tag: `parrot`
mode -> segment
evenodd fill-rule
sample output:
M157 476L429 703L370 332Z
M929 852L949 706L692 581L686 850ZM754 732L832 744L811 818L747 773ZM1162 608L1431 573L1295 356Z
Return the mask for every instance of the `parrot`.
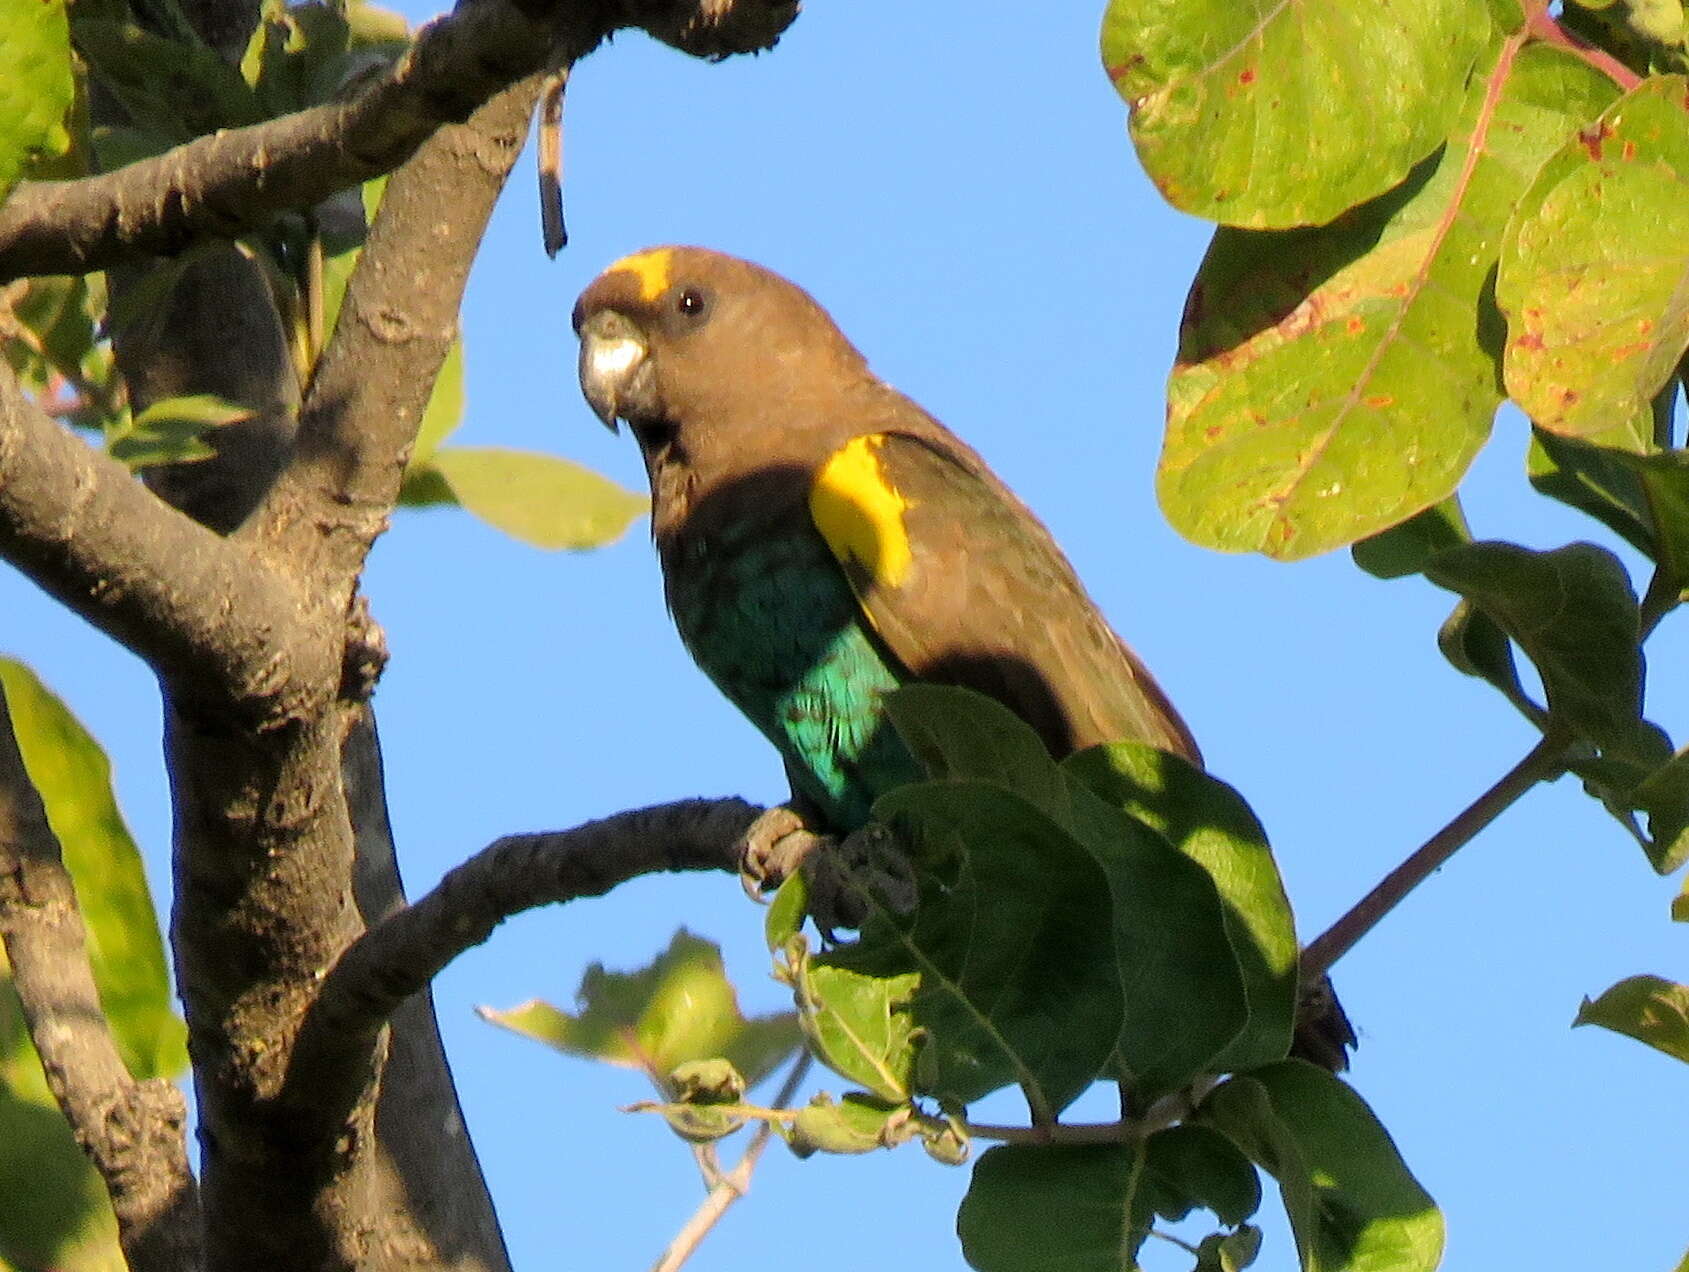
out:
M701 247L663 245L623 257L590 282L573 308L582 395L608 429L625 420L642 455L652 493L652 527L668 607L683 644L700 669L781 754L797 810L838 838L866 826L878 796L924 774L886 716L885 696L909 681L965 687L997 699L1033 728L1057 760L1090 745L1125 740L1147 743L1202 767L1193 734L1145 666L1109 625L1048 530L962 439L876 375L822 306L796 284L754 263ZM1353 1036L1339 1008L1311 1052L1329 1068L1343 1063Z

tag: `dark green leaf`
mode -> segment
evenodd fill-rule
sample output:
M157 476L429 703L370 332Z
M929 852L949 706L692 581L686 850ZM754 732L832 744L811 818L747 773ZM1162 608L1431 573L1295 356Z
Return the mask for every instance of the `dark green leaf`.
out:
M1246 1224L1235 1232L1227 1234L1215 1233L1203 1239L1198 1248L1198 1257L1193 1272L1238 1272L1252 1265L1259 1252L1262 1234L1260 1229Z
M1381 579L1394 579L1422 572L1428 560L1443 548L1472 541L1457 493L1398 524L1356 543L1351 548L1352 558L1360 568Z
M1060 823L1068 819L1068 791L1061 774L1037 734L1016 715L996 700L968 689L919 683L905 685L887 696L885 704L894 727L932 780L972 780L993 784L1016 793Z
M485 1019L570 1054L640 1069L659 1082L688 1062L724 1059L753 1085L769 1073L798 1045L798 1022L789 1012L746 1019L740 1012L735 991L726 976L718 946L681 929L665 952L646 968L634 973L611 972L596 963L585 973L577 996L583 1010L572 1016L538 1000L504 1012L479 1009Z
M957 1217L957 1230L968 1265L979 1272L1129 1272L1137 1267L1136 1254L1148 1234L1153 1215L1141 1188L1146 1147L1122 1145L997 1146L980 1156Z
M1211 1072L1247 1068L1283 1057L1288 1050L1296 1011L1298 945L1289 904L1261 826L1236 791L1175 756L1141 744L1119 743L1085 750L1064 761L1062 771L1110 805L1149 827L1208 873L1222 903L1222 922L1244 996L1247 1024L1223 1050L1201 1061ZM1117 899L1117 922L1143 926L1135 940L1155 947L1149 958L1179 963L1162 983L1168 996L1191 995L1186 1004L1168 1003L1183 1016L1197 1003L1212 1027L1189 1032L1216 1037L1233 1018L1225 1003L1233 979L1212 950L1186 948L1208 931L1204 889L1191 887L1191 914L1168 904L1147 879L1136 886L1155 900L1152 908ZM1131 957L1122 949L1122 976L1130 986ZM1116 891L1123 898L1134 885L1122 877ZM1121 908L1147 911L1128 920ZM1205 970L1201 983L1186 980ZM1128 1018L1135 1013L1128 989Z
M1546 723L1546 714L1524 691L1514 659L1511 642L1498 623L1470 601L1462 598L1439 630L1437 638L1439 648L1447 660L1462 673L1485 680L1497 689L1528 719L1540 727Z
M1626 462L1626 456L1613 450L1560 436L1535 428L1527 458L1527 476L1535 489L1595 518L1647 555L1655 554L1647 492L1634 464Z
M137 127L183 142L201 134L258 123L266 116L258 101L239 73L207 46L161 38L133 24L95 19L77 20L74 31L74 42L100 82L114 94Z
M1491 28L1483 8L1460 0L1424 0L1412 5L1280 5L1264 9L1222 0L1171 5L1153 0L1113 0L1104 17L1101 52L1109 75L1132 109L1131 132L1143 164L1166 198L1182 210L1230 224L1260 228L1322 223L1388 189L1445 139L1459 106L1464 82Z
M878 976L916 974L921 978L907 1011L926 1036L917 1055L918 1089L964 1105L1012 1081L1021 1085L1037 1120L1047 1121L1078 1096L1103 1069L1121 1029L1121 1000L1111 935L1110 886L1093 857L1072 835L1030 803L1002 788L974 781L909 784L879 798L873 817L929 852L934 842L957 846L958 876L949 887L925 879L918 909L908 918L878 913L864 927L862 940L824 956L823 964Z
M1260 1200L1259 1182L1249 1162L1223 1137L1202 1127L1164 1129L1137 1145L1037 1146L1018 1145L994 1147L980 1158L956 1223L969 1266L985 1272L1120 1272L1137 1268L1136 1257L1156 1214L1176 1221L1198 1207L1215 1211L1229 1225L1252 1215Z
M1375 534L1448 497L1484 441L1500 398L1496 362L1502 337L1488 285L1505 220L1536 169L1576 127L1612 99L1614 87L1600 73L1562 50L1532 43L1504 69L1491 54L1471 81L1448 144L1394 190L1318 229L1265 233L1223 228L1216 236L1187 303L1177 364L1170 379L1167 431L1157 488L1164 512L1181 532L1202 545L1300 559ZM1357 21L1373 22L1385 9L1373 4L1350 10ZM1346 129L1357 144L1369 144L1368 126ZM1256 10L1227 6L1254 23Z
M1594 1024L1635 1039L1681 1061L1689 1063L1689 987L1656 976L1640 975L1621 981L1594 1000L1584 998L1573 1026Z
M1225 1081L1210 1094L1199 1110L1200 1119L1220 1132L1278 1180L1305 1272L1338 1272L1345 1269L1388 1269L1392 1272L1431 1272L1440 1260L1444 1236L1443 1219L1432 1201L1407 1170L1387 1133L1361 1099L1334 1076L1309 1063L1289 1059Z
M1645 845L1654 868L1662 875L1672 873L1689 860L1689 749L1685 749L1640 782L1628 794L1627 805L1648 814L1648 841Z
M1623 566L1611 552L1587 543L1541 552L1502 542L1482 542L1444 550L1427 566L1426 575L1434 583L1465 596L1488 613L1531 658L1542 678L1551 716L1562 727L1616 755L1662 763L1671 750L1658 731L1642 722L1643 659L1639 641L1639 607Z
M1622 420L1647 411L1689 344L1689 79L1670 75L1647 77L1549 158L1518 205L1502 245L1495 296L1509 323L1505 365L1507 390L1539 427L1576 438L1606 431Z
M601 546L617 539L648 506L646 499L579 465L556 456L499 448L442 447L433 454L429 466L443 478L463 507L500 530L534 546L549 549L582 549Z

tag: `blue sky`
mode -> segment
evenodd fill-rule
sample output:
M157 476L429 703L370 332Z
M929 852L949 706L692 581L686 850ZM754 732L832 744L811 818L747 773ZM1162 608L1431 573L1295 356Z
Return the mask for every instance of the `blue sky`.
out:
M1139 171L1095 50L1099 2L1016 11L949 0L812 3L773 54L706 67L630 34L576 69L564 128L569 246L554 264L541 254L532 163L521 164L495 218L465 306L469 404L460 442L553 450L641 486L634 445L601 429L579 397L568 315L576 293L610 260L654 242L694 242L749 256L789 275L821 299L879 372L975 444L1063 542L1098 601L1178 703L1215 771L1248 797L1272 839L1307 940L1531 747L1531 731L1494 693L1443 664L1433 637L1452 600L1422 581L1376 582L1339 554L1292 566L1207 552L1181 541L1154 507L1153 471L1180 306L1210 229L1165 207ZM1671 1267L1689 1241L1680 1185L1689 1172L1684 1069L1631 1041L1569 1024L1580 999L1635 971L1686 979L1682 931L1666 921L1670 893L1621 831L1568 781L1534 793L1416 894L1335 971L1362 1042L1352 1077L1449 1218L1448 1268ZM366 586L394 653L377 698L401 857L413 894L500 833L566 826L619 809L696 794L783 795L775 755L692 667L668 624L644 523L600 553L547 556L456 513L403 513L372 559ZM659 1123L615 1111L646 1094L636 1076L568 1060L476 1021L471 1007L544 997L566 1005L586 964L643 965L682 923L722 943L749 1010L787 1005L766 974L758 911L725 878L645 880L606 899L522 917L446 972L436 993L463 1100L519 1267L645 1268L701 1197L690 1155ZM963 1267L952 1225L968 1172L935 1166L917 1151L798 1163L778 1149L690 1267ZM169 825L154 688L141 666L8 573L0 573L1 648L31 661L113 751L121 796L165 904ZM1604 532L1530 493L1522 478L1523 421L1505 413L1466 487L1474 532L1546 547ZM1653 644L1650 713L1681 741L1689 723L1683 620L1672 619ZM1294 1267L1289 1239L1275 1223L1258 1267ZM1171 1247L1145 1251L1151 1267L1189 1266Z

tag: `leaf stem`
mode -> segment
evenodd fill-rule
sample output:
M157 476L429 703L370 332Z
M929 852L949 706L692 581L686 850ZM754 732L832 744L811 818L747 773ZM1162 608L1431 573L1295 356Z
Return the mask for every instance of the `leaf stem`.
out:
M1524 6L1526 15L1525 29L1535 41L1564 49L1607 76L1623 91L1630 92L1641 84L1641 77L1607 51L1590 44L1569 32L1550 14L1547 0L1527 0Z
M1306 982L1318 979L1415 888L1450 859L1456 851L1487 827L1497 816L1538 783L1555 779L1564 771L1563 756L1568 741L1557 732L1550 732L1517 764L1392 871L1360 901L1302 952L1301 972Z

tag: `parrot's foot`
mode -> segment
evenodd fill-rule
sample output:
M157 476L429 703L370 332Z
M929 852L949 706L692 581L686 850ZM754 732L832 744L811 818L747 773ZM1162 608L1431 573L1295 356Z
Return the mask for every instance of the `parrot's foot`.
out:
M905 914L914 908L918 895L907 855L887 827L871 822L842 839L813 831L803 815L788 804L768 808L740 839L741 883L755 900L776 888L795 871L802 871L808 884L808 910L819 931L831 942L835 928L858 929L875 907Z
M803 864L819 847L837 842L831 837L814 831L801 812L789 805L782 804L769 808L757 818L741 837L738 847L741 883L752 898L756 899L774 890Z

